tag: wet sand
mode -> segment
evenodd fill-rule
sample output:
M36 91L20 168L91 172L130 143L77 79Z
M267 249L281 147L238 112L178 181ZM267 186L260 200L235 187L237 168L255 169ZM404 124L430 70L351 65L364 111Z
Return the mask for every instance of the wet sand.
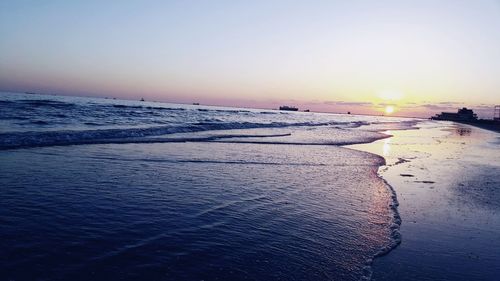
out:
M374 153L385 157L387 164L379 168L379 175L387 181L396 191L399 203L398 209L402 220L401 228L402 244L387 255L375 260L373 270L373 280L497 280L500 273L500 162L500 134L467 125L429 121L420 124L418 130L386 131L393 137L366 144L348 146L348 147Z

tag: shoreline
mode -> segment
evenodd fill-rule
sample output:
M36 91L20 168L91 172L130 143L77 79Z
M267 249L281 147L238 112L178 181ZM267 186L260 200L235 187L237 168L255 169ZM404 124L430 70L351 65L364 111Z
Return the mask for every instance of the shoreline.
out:
M375 253L371 259L367 260L364 271L364 274L360 280L372 280L374 261L389 254L401 244L402 240L400 229L402 222L401 216L398 209L399 203L396 190L380 173L381 168L387 167L387 159L382 155L362 148L362 146L376 143L393 138L394 136L383 130L379 130L378 132L386 136L378 139L367 142L358 143L343 145L341 145L342 148L370 153L377 157L383 158L383 163L380 164L377 169L377 176L386 186L390 193L391 198L391 202L389 206L393 214L391 218L390 235L391 243L380 249ZM418 122L409 128L394 129L398 131L413 130L418 130Z
M375 141L370 143L345 146L348 148L373 153L384 158L387 163L379 167L378 174L396 194L400 204L397 209L403 221L399 229L403 240L384 255L375 257L372 266L374 280L431 280L438 275L444 280L468 280L480 278L482 280L495 280L493 276L500 272L500 268L495 268L495 263L500 257L500 252L495 252L490 248L500 248L500 242L496 242L490 238L500 236L500 227L490 222L500 222L500 206L481 205L474 196L487 200L481 197L484 192L491 193L494 198L500 198L500 193L494 189L495 183L500 182L499 176L500 166L494 164L494 160L498 153L497 146L487 146L498 137L496 133L457 123L453 124L431 121L423 121L414 128L403 130L385 131L392 137ZM484 169L492 169L490 181L482 182L480 175ZM448 265L448 269L440 268L431 261L436 258ZM478 242L470 244L470 236L476 237ZM473 196L467 188L477 188ZM464 220L469 220L471 226L462 224ZM470 260L470 256L477 257L477 260ZM485 247L484 240L490 244ZM449 253L460 253L455 256ZM482 219L487 215L487 220Z

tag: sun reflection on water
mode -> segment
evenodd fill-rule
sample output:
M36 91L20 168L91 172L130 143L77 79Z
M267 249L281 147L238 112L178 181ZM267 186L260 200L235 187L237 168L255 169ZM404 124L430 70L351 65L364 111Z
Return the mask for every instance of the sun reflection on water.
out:
M388 156L390 152L391 148L391 138L387 138L384 140L383 151L383 156ZM391 131L386 131L385 133L389 135L391 135Z

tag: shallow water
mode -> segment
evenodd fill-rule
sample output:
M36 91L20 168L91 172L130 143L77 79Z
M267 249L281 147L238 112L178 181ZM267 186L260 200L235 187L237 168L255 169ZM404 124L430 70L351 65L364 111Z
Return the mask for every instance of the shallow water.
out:
M0 246L0 278L8 280L326 280L358 280L371 274L371 259L383 249L394 246L394 199L389 188L376 174L384 159L372 154L339 147L338 144L364 142L383 137L372 126L407 126L414 124L413 120L304 113L286 113L287 117L268 117L272 115L283 116L278 111L263 115L261 110L231 110L207 107L177 106L183 108L164 120L166 127L178 129L170 131L150 129L156 117L122 118L126 113L113 113L116 109L135 112L137 102L128 102L78 98L44 97L43 105L24 105L24 96L5 95L2 132L0 158L1 211ZM93 105L103 102L106 107L95 110L104 117L95 117L90 113L57 123L52 117L54 110L66 116L75 115L87 103ZM39 122L17 122L26 112L19 112L19 105L36 108ZM104 123L113 120L113 126L89 131L84 122ZM159 108L174 105L154 104ZM202 119L212 125L199 124ZM121 106L108 106L114 102ZM31 121L35 115L27 115Z

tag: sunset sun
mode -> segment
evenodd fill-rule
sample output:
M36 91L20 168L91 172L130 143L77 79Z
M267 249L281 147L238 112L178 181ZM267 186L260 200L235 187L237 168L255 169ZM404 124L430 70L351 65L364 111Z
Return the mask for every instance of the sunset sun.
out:
M388 114L392 114L394 111L394 107L392 106L386 106L385 109L385 113Z

